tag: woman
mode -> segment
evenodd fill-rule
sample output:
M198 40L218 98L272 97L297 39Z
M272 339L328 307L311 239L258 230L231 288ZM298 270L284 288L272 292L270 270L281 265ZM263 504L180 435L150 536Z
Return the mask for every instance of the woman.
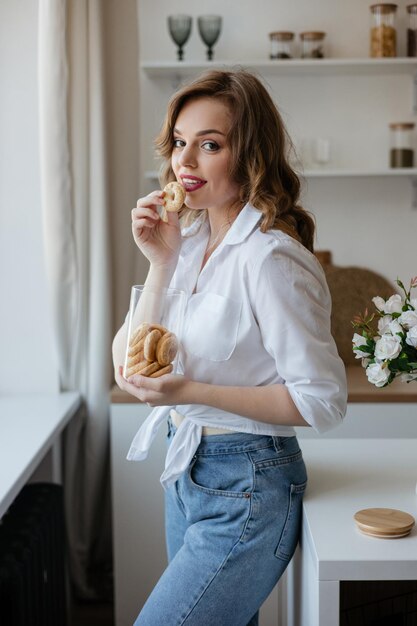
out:
M308 480L293 426L312 426L320 433L340 423L346 409L346 385L344 369L330 332L330 297L322 269L312 253L314 233L313 219L298 204L300 185L287 160L289 141L280 116L266 89L256 77L244 71L210 71L175 94L169 105L166 120L156 144L165 164L163 182L178 180L186 190L185 205L180 215L168 212L168 223L160 219L157 208L164 203L164 193L158 190L139 200L131 215L134 240L151 265L145 285L178 287L186 292L188 299L182 343L181 374L170 374L154 379L136 375L124 381L121 367L127 332L123 326L114 340L114 362L118 386L155 408L136 436L127 458L139 460L145 457L157 427L168 418L170 447L161 480L166 490L166 530L169 564L138 617L136 625L242 626L258 624L258 609L282 575L295 550L299 533L302 498Z

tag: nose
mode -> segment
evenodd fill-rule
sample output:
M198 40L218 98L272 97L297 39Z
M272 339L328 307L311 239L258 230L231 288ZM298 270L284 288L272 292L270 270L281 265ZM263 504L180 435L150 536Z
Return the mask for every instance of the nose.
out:
M178 162L180 166L185 167L197 167L197 161L196 152L194 148L191 144L186 144L179 153L178 158Z

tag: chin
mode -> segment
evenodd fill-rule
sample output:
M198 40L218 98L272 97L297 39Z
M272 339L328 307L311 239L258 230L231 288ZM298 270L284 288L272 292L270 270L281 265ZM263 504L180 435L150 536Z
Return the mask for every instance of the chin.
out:
M188 199L187 196L185 200L185 205L190 209L198 211L203 211L206 207L205 205L201 205L201 203L197 202L192 198Z

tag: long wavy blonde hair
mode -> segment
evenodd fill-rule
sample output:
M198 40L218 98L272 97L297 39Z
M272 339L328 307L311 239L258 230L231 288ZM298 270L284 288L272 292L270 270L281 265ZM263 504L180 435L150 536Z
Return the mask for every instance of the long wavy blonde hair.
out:
M171 98L161 131L155 141L157 152L164 160L161 172L161 181L163 185L175 179L171 164L171 156L173 148L173 131L179 114L184 104L192 99L208 97L222 100L228 106L232 120L227 140L231 150L231 162L229 174L232 180L239 185L241 206L249 202L263 214L260 226L262 232L272 229L280 229L299 241L312 252L315 226L312 216L299 204L300 188L299 178L288 163L288 157L292 144L276 106L261 80L246 70L238 69L233 71L214 70L208 71L176 92ZM185 206L181 214L184 218L189 210Z

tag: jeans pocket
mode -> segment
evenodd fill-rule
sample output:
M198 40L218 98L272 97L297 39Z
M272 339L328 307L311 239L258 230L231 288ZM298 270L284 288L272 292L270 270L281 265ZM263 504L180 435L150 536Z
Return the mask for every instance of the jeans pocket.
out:
M278 544L275 551L275 556L280 559L287 561L291 559L295 551L298 542L302 513L302 499L307 485L307 481L300 484L291 484L288 502L288 508L286 518Z
M238 453L240 454L197 455L189 468L189 478L192 486L208 494L239 498L248 498L253 489L253 466L250 459L246 453Z

